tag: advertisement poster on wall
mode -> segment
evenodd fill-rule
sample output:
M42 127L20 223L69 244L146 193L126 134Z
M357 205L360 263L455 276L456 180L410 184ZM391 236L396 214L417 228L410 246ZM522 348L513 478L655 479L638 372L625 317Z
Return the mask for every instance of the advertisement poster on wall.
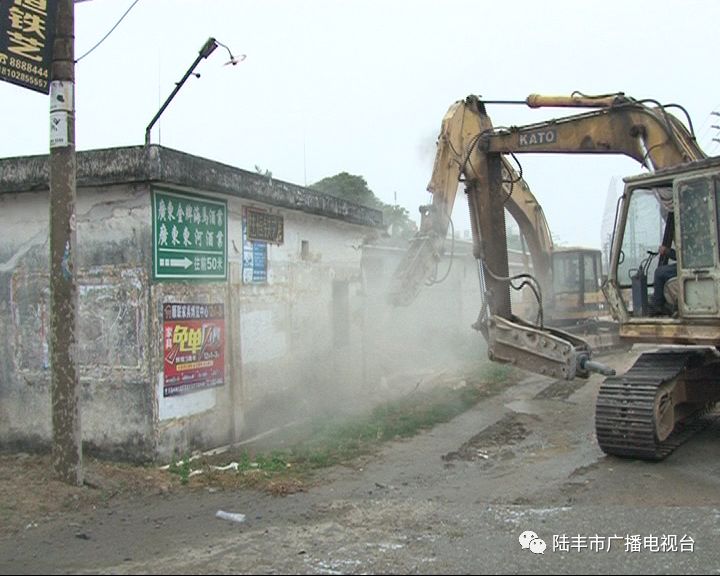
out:
M224 304L164 303L163 309L164 371L164 397L174 396L223 385L225 372L224 361L225 337Z
M263 241L254 240L249 237L248 230L248 221L256 211L244 207L243 212L242 226L243 232L243 253L242 276L244 284L263 283L267 283L267 242Z

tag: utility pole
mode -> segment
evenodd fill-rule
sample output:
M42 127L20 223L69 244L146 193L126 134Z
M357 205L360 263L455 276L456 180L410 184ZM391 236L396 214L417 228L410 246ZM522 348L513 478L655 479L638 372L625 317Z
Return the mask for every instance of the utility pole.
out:
M56 33L50 76L50 159L49 163L50 197L50 288L51 295L50 330L52 417L53 432L52 453L53 467L58 478L68 484L79 485L83 483L81 431L79 404L79 379L76 365L77 311L77 297L76 272L77 266L76 235L76 174L74 88L75 65L74 60L74 0L58 0Z

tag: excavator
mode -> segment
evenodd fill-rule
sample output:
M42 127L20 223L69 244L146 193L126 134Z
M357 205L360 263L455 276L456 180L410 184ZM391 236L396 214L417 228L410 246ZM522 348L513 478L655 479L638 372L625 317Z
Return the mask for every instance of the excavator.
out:
M421 209L421 224L393 278L389 300L398 305L410 303L432 270L443 247L459 185L465 186L482 297L480 312L473 327L484 335L490 359L558 379L586 378L595 371L605 375L595 405L595 431L599 446L607 455L661 461L713 415L713 406L720 397L720 157L708 158L697 144L689 116L685 113L688 126L668 110L682 106L632 98L620 93L591 96L575 93L569 96L532 95L522 101L489 101L473 95L454 103L443 118L429 190L433 202ZM508 167L507 158L529 153L548 154L621 154L637 160L648 172L626 178L624 190L617 207L608 275L601 289L623 342L652 344L658 348L640 355L624 375L594 359L591 344L577 335L545 323L542 312L534 323L514 314L510 289L530 288L537 296L542 311L541 276L548 271L547 250L528 242L535 272L510 275L505 226L505 209L522 225L521 202L516 202L514 190L523 186ZM490 104L513 104L536 108L560 107L574 109L572 114L526 125L495 129L485 109ZM656 266L666 264L667 253L656 257L659 245L675 247L678 274L667 283L663 296L674 306L664 315L651 315L648 304Z
M540 321L540 314L547 325L565 329L588 340L595 352L606 352L625 347L618 339L618 326L609 316L601 290L602 268L602 252L596 248L555 246L544 212L526 182L510 163L503 159L503 194L507 195L506 210L518 225L522 249L519 254L526 272L532 269L536 284L528 284L533 293L529 297L526 291L515 300L514 307L517 315L523 318L534 317L535 321ZM532 259L532 265L526 258L528 251Z

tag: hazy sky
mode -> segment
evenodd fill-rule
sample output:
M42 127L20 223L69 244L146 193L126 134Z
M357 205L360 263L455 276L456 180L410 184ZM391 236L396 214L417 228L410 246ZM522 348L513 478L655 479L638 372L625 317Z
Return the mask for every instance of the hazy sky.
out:
M710 127L720 123L720 91L714 63L720 19L720 2L713 0L496 1L430 0L140 0L113 33L76 66L76 137L78 150L143 144L146 126L212 35L236 54L248 55L238 66L225 66L229 54L220 47L196 68L202 78L190 77L153 130L152 142L249 170L270 170L275 178L305 185L344 171L364 177L375 194L385 202L401 204L416 218L417 206L430 200L426 188L432 169L436 139L443 115L453 102L475 93L489 99L523 99L530 93L552 94L625 92L629 96L683 105L691 115L700 144L709 153L717 154L720 131ZM525 177L543 207L554 235L565 244L599 247L602 215L612 178L641 172L639 164L623 157L521 156ZM48 96L0 81L3 134L0 157L48 153ZM91 0L76 4L76 59L92 48L130 7L134 0ZM530 110L520 106L492 106L487 109L496 127L561 117L563 109ZM469 229L465 199L459 195L454 214L456 230Z

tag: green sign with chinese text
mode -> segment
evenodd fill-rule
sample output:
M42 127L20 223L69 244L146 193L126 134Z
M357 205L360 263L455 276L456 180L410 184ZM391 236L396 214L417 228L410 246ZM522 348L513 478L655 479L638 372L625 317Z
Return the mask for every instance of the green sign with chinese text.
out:
M177 280L190 279L211 281L227 279L227 205L226 201L194 195L154 189L152 195L153 247L153 279L164 279Z

